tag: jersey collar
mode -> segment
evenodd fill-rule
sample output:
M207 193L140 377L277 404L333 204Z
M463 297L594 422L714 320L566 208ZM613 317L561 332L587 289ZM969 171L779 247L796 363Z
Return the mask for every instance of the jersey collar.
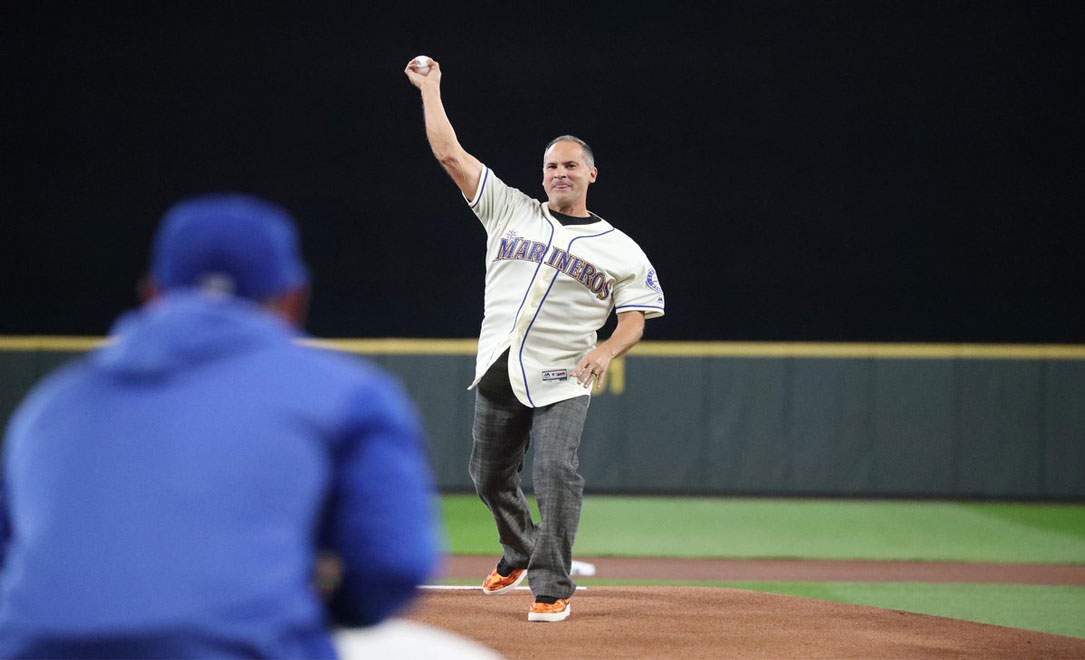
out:
M553 222L556 228L575 233L596 233L601 229L610 229L611 225L601 217L594 213L589 211L591 218L577 218L573 216L569 216L551 210L546 202L540 202L545 215ZM571 218L575 221L565 224L561 221L566 218Z

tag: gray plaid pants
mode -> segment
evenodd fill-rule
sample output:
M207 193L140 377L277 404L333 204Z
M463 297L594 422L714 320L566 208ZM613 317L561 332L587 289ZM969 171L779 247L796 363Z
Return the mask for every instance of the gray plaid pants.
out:
M572 549L580 518L584 480L578 472L578 449L590 399L587 395L536 408L525 406L516 399L508 381L506 360L498 360L478 384L473 432L474 440L469 469L477 494L494 515L506 563L513 568L527 568L531 589L535 596L572 597L576 587L570 576ZM520 474L526 452L531 444L535 449L532 478L542 520L536 525L521 486Z

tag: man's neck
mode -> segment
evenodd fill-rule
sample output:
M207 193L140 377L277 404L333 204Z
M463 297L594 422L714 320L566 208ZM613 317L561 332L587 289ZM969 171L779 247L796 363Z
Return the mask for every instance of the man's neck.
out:
M571 216L585 218L591 216L586 207L586 200L582 200L578 202L567 206L559 206L552 202L548 202L548 208L552 211Z

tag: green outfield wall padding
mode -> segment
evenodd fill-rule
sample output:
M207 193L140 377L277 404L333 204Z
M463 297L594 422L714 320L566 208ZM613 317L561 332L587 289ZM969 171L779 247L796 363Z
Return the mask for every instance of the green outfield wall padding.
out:
M876 360L872 366L873 390L871 438L876 440L871 447L871 473L873 493L890 494L902 492L929 493L945 493L953 491L955 469L954 376L955 362L947 360Z
M788 482L801 491L818 491L825 483L834 483L836 492L848 494L863 492L872 484L870 465L871 458L873 401L871 389L872 371L868 360L837 361L821 359L791 360L791 377L785 401L788 412L786 423L790 442Z
M594 397L590 405L579 454L582 473L591 474L593 482L591 488L606 490L621 490L627 481L626 465L628 460L628 446L622 441L628 432L630 421L626 413L627 398L603 395Z
M579 453L588 492L849 496L897 496L1085 499L1085 360L1036 357L1009 359L954 357L941 358L694 355L628 356L616 365L605 390L593 397ZM471 448L474 393L467 390L474 374L474 356L463 353L383 353L365 357L398 376L414 398L427 426L430 458L440 489L470 490L467 466ZM0 351L0 414L6 420L18 402L45 373L80 355L73 352L29 349ZM530 491L532 463L529 456L521 475Z
M641 484L645 490L667 490L678 484L689 490L710 488L715 476L703 462L706 405L701 384L704 378L702 360L628 360L626 366L626 390L624 394L624 414L628 419L625 438L613 437L611 441L622 445L625 484ZM581 444L593 440L585 436Z
M1043 487L1043 474L1041 470L1045 440L1043 436L1043 365L1038 363L965 363L958 364L957 394L959 427L958 431L957 482L962 489L982 495L1010 492L1025 495L1040 495Z
M1045 390L1043 420L1044 493L1056 496L1080 497L1085 490L1085 409L1085 371L1079 362L1047 362L1045 366Z
M790 488L790 435L786 411L788 400L786 392L789 375L788 362L780 359L703 359L709 369L705 394L710 403L705 428L706 462L717 478L716 483L725 483L737 491L764 492L787 492Z

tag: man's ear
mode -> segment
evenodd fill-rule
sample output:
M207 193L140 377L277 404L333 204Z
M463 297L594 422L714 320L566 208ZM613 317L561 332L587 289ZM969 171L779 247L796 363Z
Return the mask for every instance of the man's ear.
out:
M156 282L150 273L145 273L139 280L137 284L137 290L141 303L145 304L158 297L161 292Z
M306 320L311 294L310 287L304 286L287 292L278 298L272 300L267 304L270 308L285 318L297 327L302 328Z

